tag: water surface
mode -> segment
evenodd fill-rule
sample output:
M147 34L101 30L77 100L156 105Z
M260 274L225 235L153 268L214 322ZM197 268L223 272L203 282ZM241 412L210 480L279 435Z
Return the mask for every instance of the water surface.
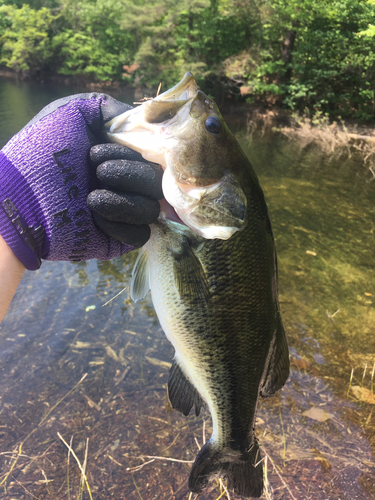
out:
M82 467L86 463L87 480L93 499L188 499L187 480L191 461L211 430L209 414L185 417L171 410L166 393L166 383L173 350L160 328L149 298L133 305L128 288L135 252L109 262L91 261L77 264L44 262L39 272L26 272L0 330L0 499L89 499L87 489L82 494L81 471L66 445L70 445ZM260 403L256 430L265 460L268 499L375 499L373 366L375 361L375 289L374 196L375 184L359 156L344 154L328 155L316 146L303 147L278 133L248 136L242 131L238 135L258 174L268 203L278 251L281 309L290 347L292 369L289 381L278 395ZM0 81L0 143L4 143L49 101L83 89ZM222 493L214 482L200 497L214 500ZM119 94L115 96L131 103L131 96ZM123 292L106 306L102 305L125 288Z

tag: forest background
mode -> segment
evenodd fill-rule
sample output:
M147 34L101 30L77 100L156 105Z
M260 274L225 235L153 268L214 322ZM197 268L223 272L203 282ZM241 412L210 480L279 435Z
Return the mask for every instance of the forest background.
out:
M131 86L153 89L162 81L164 90L177 82L187 70L193 72L203 90L216 97L230 96L234 99L266 103L309 113L367 121L375 118L375 0L28 0L0 0L0 64L12 69L21 77L41 78L47 75L70 75L93 81L123 82Z

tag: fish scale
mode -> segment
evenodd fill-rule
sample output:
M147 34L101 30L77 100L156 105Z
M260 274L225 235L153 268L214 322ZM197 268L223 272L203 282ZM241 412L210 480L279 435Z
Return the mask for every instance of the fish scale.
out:
M277 264L273 235L264 196L251 164L226 126L214 102L199 90L192 75L187 74L177 86L142 106L121 116L109 125L111 139L135 148L147 159L160 162L165 170L163 177L163 194L178 215L163 209L157 222L151 225L151 237L140 253L133 271L131 294L135 301L143 298L150 288L154 306L163 330L176 350L168 382L168 392L172 406L186 416L194 406L197 416L203 404L209 408L213 423L213 434L196 456L189 478L189 490L199 494L209 481L217 477L226 478L230 489L244 497L260 497L263 489L263 472L259 447L254 431L258 398L271 396L284 385L289 373L289 355L277 299Z

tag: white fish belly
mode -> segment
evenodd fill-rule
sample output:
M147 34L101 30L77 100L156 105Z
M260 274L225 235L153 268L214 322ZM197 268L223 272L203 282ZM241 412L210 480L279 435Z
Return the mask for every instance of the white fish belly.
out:
M195 333L194 323L199 321L199 327L209 330L212 319L208 312L200 314L189 309L181 298L176 280L172 254L165 249L165 242L161 242L156 235L152 234L151 238L147 244L147 249L149 257L149 279L153 304L163 330L175 349L175 358L187 378L198 391L210 410L213 422L213 429L212 442L222 436L220 440L224 439L222 430L223 424L219 425L220 416L217 410L217 406L210 389L210 377L207 368L202 360L200 339Z

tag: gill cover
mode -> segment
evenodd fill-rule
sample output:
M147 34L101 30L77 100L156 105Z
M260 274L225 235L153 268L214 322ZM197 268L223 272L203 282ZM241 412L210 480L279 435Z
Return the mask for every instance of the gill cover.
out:
M247 199L236 177L230 173L226 173L218 183L205 187L188 188L178 183L167 167L163 175L162 186L165 198L174 208L181 220L197 234L207 239L219 239L228 240L235 232L244 228L247 222L246 211Z

